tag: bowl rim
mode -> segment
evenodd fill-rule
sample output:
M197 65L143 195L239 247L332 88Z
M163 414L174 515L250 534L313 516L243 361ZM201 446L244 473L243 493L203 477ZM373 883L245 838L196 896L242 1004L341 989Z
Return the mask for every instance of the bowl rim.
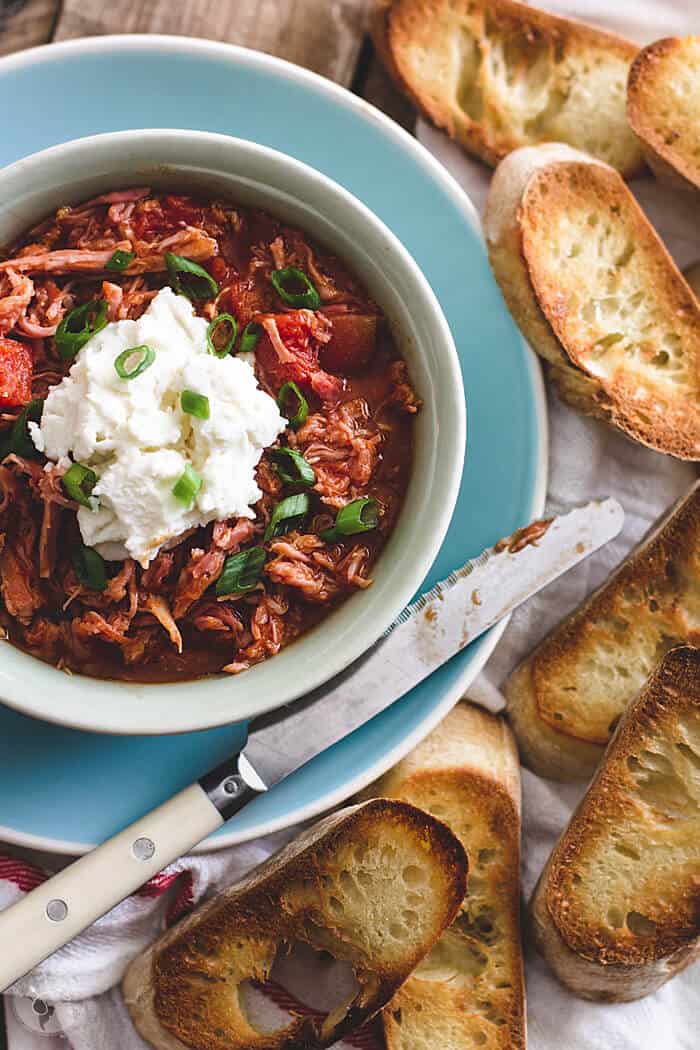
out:
M169 734L208 729L251 718L278 707L318 687L342 671L372 645L405 606L429 570L447 532L460 487L466 443L466 402L459 359L449 326L434 292L422 271L402 242L370 208L337 182L311 166L282 151L249 140L213 132L165 128L145 128L90 135L48 147L17 160L0 170L0 186L40 167L50 170L66 156L73 159L86 149L149 143L181 147L186 168L186 144L228 147L287 168L286 174L297 176L325 202L339 199L358 221L372 226L375 235L382 239L420 293L435 343L439 345L443 381L438 389L441 412L448 411L451 421L449 440L451 455L447 466L443 463L440 498L431 514L431 532L411 554L410 562L405 553L398 556L404 573L400 581L395 576L382 593L381 614L354 631L342 647L326 648L324 661L312 666L307 661L300 685L265 693L264 684L249 694L259 697L254 703L238 696L212 713L201 691L222 680L221 675L166 683L134 683L74 674L67 689L64 678L51 680L61 692L58 699L50 688L38 688L36 679L60 671L14 646L21 659L20 674L16 667L0 681L2 702L24 713L62 725L95 732L129 735ZM168 690L193 692L173 706L161 693ZM90 692L100 687L100 704L89 704ZM324 215L324 204L313 206L305 195L298 198ZM161 692L158 704L152 702L149 711L147 693L154 702L156 689ZM209 159L201 166L204 173L211 165ZM324 622L313 628L313 633L323 630ZM436 432L434 440L436 448L441 440Z

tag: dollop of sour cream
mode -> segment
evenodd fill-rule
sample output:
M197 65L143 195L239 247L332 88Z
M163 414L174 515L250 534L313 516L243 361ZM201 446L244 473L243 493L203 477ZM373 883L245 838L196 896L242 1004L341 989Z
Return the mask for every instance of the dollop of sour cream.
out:
M254 517L252 507L262 495L255 481L255 470L264 449L272 444L287 425L273 398L259 388L251 363L230 355L220 359L207 352L207 321L195 315L189 301L166 287L159 292L141 318L110 323L83 346L67 376L49 391L39 424L29 424L34 445L50 459L66 466L69 459L92 469L99 479L92 493L93 509L80 507L77 517L83 541L109 561L131 556L145 568L161 548L193 528L234 516ZM114 360L126 349L145 345L155 352L153 363L134 379L119 378ZM203 481L192 505L186 507L172 492L189 463ZM210 418L202 419L182 411L181 395L185 389L208 398Z

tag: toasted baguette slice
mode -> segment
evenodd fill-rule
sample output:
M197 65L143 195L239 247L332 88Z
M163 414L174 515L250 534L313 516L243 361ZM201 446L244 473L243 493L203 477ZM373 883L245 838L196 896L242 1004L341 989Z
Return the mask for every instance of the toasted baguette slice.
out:
M680 647L669 652L622 719L597 774L544 869L530 904L535 941L557 976L578 996L605 1001L630 1001L650 993L700 955L700 650Z
M621 716L663 654L676 643L700 644L700 482L696 482L688 493L656 523L648 535L607 580L583 605L556 627L510 677L504 686L510 720L515 732L523 761L539 775L559 780L586 779L592 774Z
M287 1050L303 1047L307 1050L328 1046L381 1009L452 921L465 894L467 862L463 847L444 825L409 805L394 801L376 800L338 812L317 824L255 871L170 930L128 969L123 986L124 998L139 1033L158 1050ZM352 965L360 988L357 995L322 1021L296 1016L288 1026L270 1034L253 1028L238 995L242 982L267 979L277 953L296 941L308 944Z
M493 165L515 148L547 141L561 141L591 152L629 176L642 168L643 154L625 119L625 91L629 68L638 49L633 43L581 23L557 17L514 0L380 0L373 19L374 40L389 69L419 108L468 150Z
M513 152L499 165L491 185L484 218L490 261L512 315L535 350L553 364L552 377L562 398L573 407L610 422L629 436L650 448L684 459L700 460L700 305L620 176L610 167L562 146L546 145Z
M406 800L444 820L461 840L471 858L468 894L453 924L384 1011L383 1018L388 1050L460 1050L476 1045L488 1050L522 1050L525 1046L524 984L519 930L520 781L518 760L513 738L503 720L471 705L460 703L422 744L367 791Z
M650 166L659 177L674 187L694 191L700 188L700 96L698 92L698 75L700 71L700 35L682 38L665 38L649 45L638 54L630 69L627 94L627 111L629 123L639 138Z

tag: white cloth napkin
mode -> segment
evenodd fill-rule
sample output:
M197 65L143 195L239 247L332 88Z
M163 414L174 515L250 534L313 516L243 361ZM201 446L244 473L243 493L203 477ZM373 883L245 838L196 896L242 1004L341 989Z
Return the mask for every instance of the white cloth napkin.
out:
M137 1037L115 986L128 962L183 908L227 884L260 861L292 835L288 832L226 852L186 858L171 867L146 893L130 898L15 988L29 998L9 998L10 1050L57 1050L68 1042L76 1050L144 1050L145 1044ZM497 711L503 704L498 685L547 630L597 585L664 509L694 481L695 469L634 445L602 425L569 411L549 392L550 466L548 509L555 512L600 495L615 494L628 513L624 532L616 541L518 611L484 672L469 691L470 697ZM697 1050L700 1045L700 963L673 980L653 996L632 1005L601 1005L585 1003L564 992L535 952L527 951L529 1046L534 1050ZM700 4L695 0L546 0L547 8L618 31L642 43L664 36L700 31ZM581 787L556 785L523 771L524 817L523 897L528 898L550 849L581 794ZM634 191L682 267L700 257L700 216L695 202L661 189L650 177L636 181ZM467 157L441 134L420 121L418 137L455 175L481 212L491 172L480 162ZM0 909L15 900L35 876L0 864ZM324 993L317 971L299 984L305 999L322 1009ZM373 1032L352 1040L353 1047L380 1047ZM65 1032L65 1038L51 1038L51 1033ZM175 881L166 889L171 874Z

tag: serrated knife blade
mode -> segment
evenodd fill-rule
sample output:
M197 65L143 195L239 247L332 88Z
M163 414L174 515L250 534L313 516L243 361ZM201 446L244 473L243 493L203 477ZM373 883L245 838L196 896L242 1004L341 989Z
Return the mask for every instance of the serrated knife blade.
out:
M508 537L464 565L408 606L380 640L365 654L328 683L291 704L255 719L249 726L249 737L243 755L269 788L388 707L515 608L619 533L625 516L621 506L615 499L596 501L549 520L534 523Z

